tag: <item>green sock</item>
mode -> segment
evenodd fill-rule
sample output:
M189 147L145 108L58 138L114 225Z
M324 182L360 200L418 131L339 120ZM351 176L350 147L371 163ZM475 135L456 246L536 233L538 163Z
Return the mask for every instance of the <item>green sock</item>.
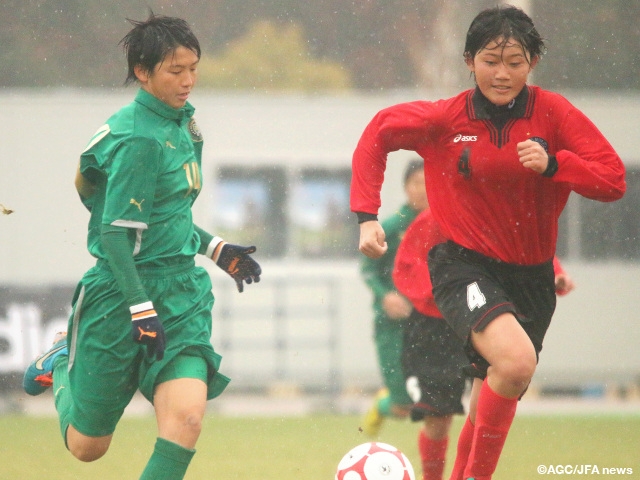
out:
M54 401L55 407L58 413L60 428L66 446L66 434L69 423L69 415L72 405L72 400L71 393L69 389L68 366L68 355L60 355L55 361L53 369L53 385Z
M377 405L378 410L382 416L386 417L391 416L391 399L389 395L386 395L378 400Z
M154 451L139 480L182 480L192 458L196 450L191 450L169 441L158 437L155 446Z

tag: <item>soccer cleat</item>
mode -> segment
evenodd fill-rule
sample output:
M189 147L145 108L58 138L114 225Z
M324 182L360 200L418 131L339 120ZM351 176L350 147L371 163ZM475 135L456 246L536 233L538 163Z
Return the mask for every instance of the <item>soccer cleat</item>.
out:
M68 355L66 332L61 332L56 335L53 345L49 350L38 357L30 364L25 372L23 379L23 388L27 394L34 396L39 395L52 386L53 382L52 374L55 360L61 355Z
M384 421L384 415L380 412L379 403L382 399L389 397L389 392L387 388L382 388L377 393L372 406L367 412L364 417L362 430L368 437L373 438L378 435Z

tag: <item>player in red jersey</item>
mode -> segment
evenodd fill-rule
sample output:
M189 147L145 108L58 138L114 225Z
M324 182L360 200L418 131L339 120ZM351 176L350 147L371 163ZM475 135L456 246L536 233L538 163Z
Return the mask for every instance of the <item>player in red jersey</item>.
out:
M518 398L524 393L534 373L544 337L556 305L552 260L556 249L558 219L572 191L592 200L613 201L625 195L625 168L619 156L593 123L561 95L525 83L544 52L544 43L530 18L518 7L500 6L480 12L468 29L464 53L465 61L475 80L476 87L451 98L434 102L418 101L393 106L379 112L365 129L353 155L351 205L360 223L360 251L372 259L386 252L385 235L377 219L387 154L400 149L417 152L424 159L427 194L434 217L448 241L433 248L428 257L435 301L447 322L464 341L467 354L477 371L471 396L470 419L461 433L471 439L469 452L459 452L457 461L465 464L463 479L491 479L514 416Z
M462 342L443 319L434 300L427 259L428 253L433 246L445 241L428 207L409 225L396 253L393 278L396 289L411 302L413 309L404 328L402 359L402 368L408 392L414 402L410 414L412 421L424 420L418 439L418 449L421 460L423 480L442 480L451 424L454 415L464 413L461 399L465 386L465 377L463 373L467 364ZM553 258L556 295L565 295L574 289L574 281L564 270L558 260ZM461 447L465 452L471 439L463 437ZM453 470L454 478L459 478L463 472Z

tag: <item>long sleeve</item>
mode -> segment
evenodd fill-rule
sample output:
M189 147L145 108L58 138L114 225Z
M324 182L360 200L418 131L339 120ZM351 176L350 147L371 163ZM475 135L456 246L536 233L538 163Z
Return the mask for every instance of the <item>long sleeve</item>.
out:
M128 228L103 225L101 235L102 245L109 265L120 290L125 298L129 306L140 304L149 300L138 275L132 255L132 250L128 237Z

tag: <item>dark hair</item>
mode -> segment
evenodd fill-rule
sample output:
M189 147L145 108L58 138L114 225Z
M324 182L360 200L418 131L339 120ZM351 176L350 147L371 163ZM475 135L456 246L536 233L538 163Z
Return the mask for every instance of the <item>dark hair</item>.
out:
M194 52L200 59L201 53L200 44L186 21L180 18L157 15L150 11L149 18L145 21L138 21L126 19L134 26L129 32L119 43L123 46L128 61L128 73L125 84L137 81L134 69L138 64L148 73L152 72L158 63L162 62L166 55L181 46L185 47Z
M424 163L422 159L414 159L409 162L406 167L404 171L403 181L403 185L406 185L411 176L418 171L422 171L424 168Z
M511 38L519 42L532 59L543 55L546 50L543 39L537 31L530 17L522 9L509 5L504 5L484 10L478 14L472 22L467 33L464 51L464 59L473 59L478 52L484 48L492 41L502 39L503 45Z

